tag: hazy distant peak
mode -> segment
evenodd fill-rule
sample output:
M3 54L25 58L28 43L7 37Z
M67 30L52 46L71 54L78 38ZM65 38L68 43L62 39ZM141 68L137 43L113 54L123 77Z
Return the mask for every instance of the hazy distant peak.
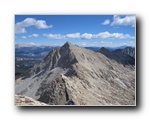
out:
M103 47L99 50L102 50L109 51L107 48Z
M27 47L25 48L34 47L55 47L57 45L46 44L48 45L42 45L30 43L18 43L20 44L16 43L15 46L15 48L20 48Z
M97 52L104 53L107 54L105 53L110 54L111 54L111 51L104 47L100 48Z

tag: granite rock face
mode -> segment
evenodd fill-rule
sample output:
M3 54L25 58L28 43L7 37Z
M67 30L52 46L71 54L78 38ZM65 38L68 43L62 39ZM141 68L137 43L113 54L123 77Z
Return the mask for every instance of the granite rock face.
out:
M17 83L15 87L15 93L18 95L25 95L37 100L45 103L49 105L135 105L135 70L132 64L132 70L130 64L125 66L122 64L108 58L100 53L96 52L74 45L67 43L61 47L50 52L41 62L41 63L34 66L31 71L29 77Z

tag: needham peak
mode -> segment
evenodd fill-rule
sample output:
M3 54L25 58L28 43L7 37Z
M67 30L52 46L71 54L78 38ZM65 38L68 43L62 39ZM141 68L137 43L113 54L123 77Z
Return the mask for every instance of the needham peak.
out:
M40 63L35 65L31 70L24 80L19 81L16 85L15 90L16 95L24 95L49 105L135 105L135 69L133 64L127 64L125 65L102 54L102 53L91 51L73 44L66 42L62 47L54 49L45 57L44 57ZM104 47L99 51L103 51L109 53Z

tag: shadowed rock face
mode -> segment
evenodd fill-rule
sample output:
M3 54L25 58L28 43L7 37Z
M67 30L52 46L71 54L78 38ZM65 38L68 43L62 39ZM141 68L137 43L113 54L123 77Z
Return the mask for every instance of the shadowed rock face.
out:
M50 105L135 105L135 70L129 67L125 67L121 64L106 57L100 53L85 49L67 42L66 44L62 46L62 47L52 51L44 58L40 64L35 65L32 69L30 73L30 77L16 84L15 90L16 94L29 96L35 99L43 102Z
M103 54L104 55L109 58L109 59L114 60L119 63L125 65L131 65L135 66L135 58L134 58L127 54L129 53L126 52L122 52L127 50L125 49L127 48L123 49L118 49L114 51L110 51L107 49L103 47L97 52L99 52Z
M66 87L65 82L62 77L60 77L50 82L49 83L42 86L38 89L37 94L41 96L40 97L38 100L43 102L45 103L57 105L60 104L58 105L62 105L66 104L66 103L69 99L69 95Z
M113 51L114 53L121 54L125 54L130 56L134 58L135 58L135 48L129 47L127 47L123 49L118 49Z

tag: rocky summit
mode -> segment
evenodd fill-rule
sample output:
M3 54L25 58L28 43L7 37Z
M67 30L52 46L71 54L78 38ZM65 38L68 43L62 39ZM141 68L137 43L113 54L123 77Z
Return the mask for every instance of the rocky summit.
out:
M115 61L110 59L101 53L92 51L67 42L62 47L52 50L47 56L43 58L41 62L33 67L26 78L27 79L20 80L16 83L15 88L15 93L18 95L24 95L49 105L101 105L99 106L106 105L135 105L135 69L128 64L125 66L120 62Z

